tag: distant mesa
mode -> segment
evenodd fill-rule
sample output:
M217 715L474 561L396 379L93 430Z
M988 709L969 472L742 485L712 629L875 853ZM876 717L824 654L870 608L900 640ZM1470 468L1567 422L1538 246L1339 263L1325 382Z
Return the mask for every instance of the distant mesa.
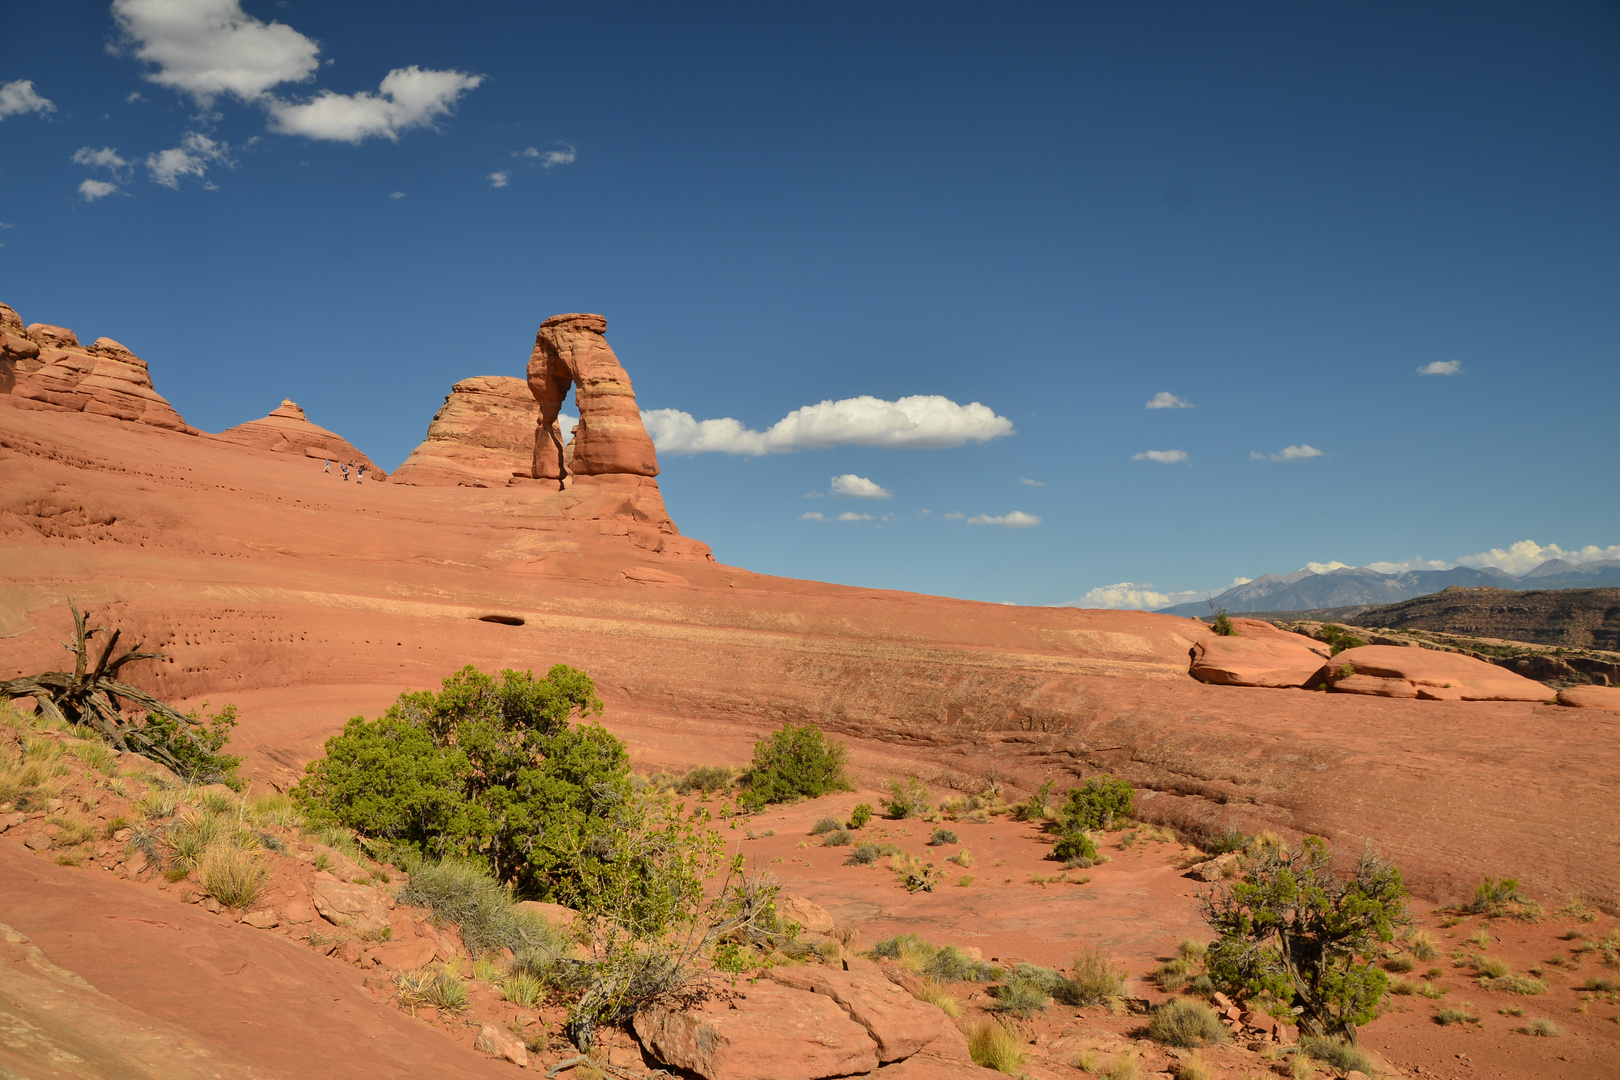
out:
M301 454L306 457L328 459L365 466L370 474L380 481L387 476L362 452L340 436L309 421L301 407L289 399L284 401L265 417L236 426L211 437L218 440L280 453Z
M541 410L523 378L507 376L478 376L457 381L429 425L426 440L417 446L389 478L395 483L419 486L505 486L513 475L531 476L534 443Z
M25 326L13 308L0 303L0 395L11 397L11 404L24 408L103 415L192 435L198 434L155 389L146 363L117 341L103 336L85 348L71 329L40 323Z

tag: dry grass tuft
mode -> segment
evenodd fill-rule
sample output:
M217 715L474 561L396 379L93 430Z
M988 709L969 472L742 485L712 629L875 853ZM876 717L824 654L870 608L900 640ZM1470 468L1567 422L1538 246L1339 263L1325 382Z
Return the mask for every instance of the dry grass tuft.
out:
M239 910L255 906L262 898L270 877L269 869L253 856L226 843L218 843L207 849L200 860L198 868L199 877L204 887L213 898L226 907Z
M994 1020L987 1019L974 1026L967 1034L970 1055L975 1064L1007 1074L1016 1074L1025 1062L1026 1055L1019 1042L1005 1026Z

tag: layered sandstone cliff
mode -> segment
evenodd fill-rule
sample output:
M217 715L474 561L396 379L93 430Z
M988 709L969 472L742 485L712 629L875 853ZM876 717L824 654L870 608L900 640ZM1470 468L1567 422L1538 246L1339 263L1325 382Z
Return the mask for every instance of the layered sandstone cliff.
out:
M540 409L523 378L505 376L478 376L457 381L431 422L425 439L391 475L392 482L418 486L467 486L482 487L507 484L514 475L531 476L534 441Z
M25 325L15 310L0 303L0 394L9 397L14 406L102 415L190 434L198 434L155 389L146 363L113 338L101 337L85 348L71 329L40 323Z

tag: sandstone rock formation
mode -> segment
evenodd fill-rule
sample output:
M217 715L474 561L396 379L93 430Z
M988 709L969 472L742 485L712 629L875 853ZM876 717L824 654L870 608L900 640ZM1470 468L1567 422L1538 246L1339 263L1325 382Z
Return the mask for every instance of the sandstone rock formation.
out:
M1300 687L1308 684L1328 660L1328 649L1316 647L1310 638L1278 629L1266 621L1232 617L1233 635L1223 636L1210 633L1196 641L1190 650L1191 662L1189 673L1201 682L1223 685L1267 687Z
M388 477L366 455L340 436L309 421L301 407L290 400L285 400L264 418L239 425L211 437L219 440L276 452L299 454L313 458L346 461L366 466L370 479L382 480Z
M1580 708L1589 708L1616 712L1620 712L1620 687L1602 686L1578 686L1560 690L1557 695L1558 704Z
M0 394L9 398L11 404L25 408L67 411L103 415L190 434L197 434L153 387L147 364L111 338L100 337L88 348L81 346L76 334L67 328L38 323L24 326L20 317L8 306L0 303Z
M537 479L563 480L572 473L583 475L624 474L654 478L659 472L653 444L642 423L630 380L605 339L606 318L592 314L567 314L550 317L541 324L527 369L528 386L540 408L531 473ZM580 418L574 433L571 463L565 461L563 438L556 418L570 387L574 386Z
M1433 700L1510 701L1545 702L1554 696L1548 687L1488 663L1460 654L1420 648L1371 645L1348 649L1334 656L1328 665L1327 682L1334 692Z
M531 476L540 408L523 379L505 376L478 376L457 381L429 425L427 437L390 476L391 482L420 486L505 486L514 475Z

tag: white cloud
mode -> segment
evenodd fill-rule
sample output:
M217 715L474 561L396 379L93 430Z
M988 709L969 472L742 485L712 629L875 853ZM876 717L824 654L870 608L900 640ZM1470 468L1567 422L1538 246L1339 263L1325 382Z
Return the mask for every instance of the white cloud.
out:
M1251 460L1292 461L1324 456L1325 452L1307 444L1286 446L1280 453L1268 455L1259 452L1251 451L1249 456Z
M1150 450L1133 455L1131 460L1136 461L1147 460L1162 463L1178 463L1188 460L1188 454L1180 450Z
M1397 562L1382 561L1366 563L1367 568L1386 574L1398 574L1418 570L1443 570L1452 568L1455 564L1449 563L1439 560L1433 560L1418 558L1414 558Z
M835 520L843 522L868 521L873 519L871 515L846 511L846 512L839 514Z
M140 103L146 101L143 95L138 91L132 91L126 98L126 103L131 104Z
M572 441L579 419L578 417L559 413L558 422L565 444Z
M86 201L93 201L114 193L120 190L116 184L93 179L85 179L79 186L78 190Z
M1161 391L1145 404L1146 409L1182 409L1195 408L1193 404L1167 391Z
M1303 567L1317 574L1324 574L1336 569L1342 568L1346 568L1348 564L1335 560L1325 562L1309 562Z
M1434 361L1418 369L1416 374L1431 376L1450 376L1462 372L1462 362L1455 360L1448 361Z
M182 138L180 146L149 155L144 162L153 180L162 185L178 190L180 177L195 176L208 188L213 187L206 179L207 168L213 164L232 165L228 155L229 145L196 132L188 132Z
M130 163L121 157L114 148L104 147L98 150L85 146L76 151L72 156L72 162L90 167L105 168L116 175Z
M884 488L872 481L854 474L844 474L831 479L830 491L833 495L839 497L870 499L887 499L892 497L893 491Z
M1047 486L1045 482L1032 479L1025 477L1020 477L1017 482L1022 485L1034 487L1042 487Z
M512 152L512 157L539 158L542 153L535 147L531 146L522 151L516 151Z
M1603 547L1588 545L1575 549L1563 549L1558 544L1541 545L1531 540L1524 540L1502 548L1494 548L1489 551L1463 557L1457 560L1458 564L1476 568L1492 566L1512 574L1521 574L1550 559L1559 559L1578 564L1603 560L1620 559L1620 544Z
M1152 610L1194 600L1205 594L1194 590L1163 592L1155 590L1151 584L1146 583L1139 585L1129 581L1091 589L1079 599L1061 606L1095 608Z
M963 513L958 511L954 511L943 514L944 520L955 521L964 519L966 515Z
M1040 525L1042 521L1041 517L1014 510L1005 515L995 516L981 514L967 519L967 524L976 524L1000 526L1006 528L1027 528Z
M819 512L810 511L804 513L799 516L799 520L814 521L826 521L825 516Z
M504 171L498 171L490 173L488 177L493 188L501 188L507 186L509 182L509 173Z
M697 421L685 411L670 409L645 410L641 416L660 452L678 454L720 452L750 456L847 445L932 449L955 447L970 442L982 442L1015 433L1011 421L978 402L962 406L944 397L919 395L888 401L869 396L820 403L796 409L764 432L754 431L732 418Z
M32 80L16 80L0 85L0 119L15 115L32 112L41 115L55 111L55 104L38 94L34 87Z
M265 23L243 11L238 0L113 0L112 11L135 57L156 67L144 76L149 81L189 95L206 109L217 96L228 93L246 102L257 100L280 83L308 81L317 70L319 47L314 41L281 22Z
M549 169L561 165L571 164L577 159L576 148L570 144L562 144L568 147L564 150L553 150L545 152L542 158L542 168Z
M347 96L324 90L309 102L295 103L272 98L266 101L275 131L316 139L357 143L369 137L381 137L396 141L401 132L420 126L429 126L437 119L448 114L462 94L480 85L484 77L457 71L425 70L414 65L390 71L380 84L378 95L364 92Z
M397 200L406 197L406 193L399 191L390 193L389 198Z

